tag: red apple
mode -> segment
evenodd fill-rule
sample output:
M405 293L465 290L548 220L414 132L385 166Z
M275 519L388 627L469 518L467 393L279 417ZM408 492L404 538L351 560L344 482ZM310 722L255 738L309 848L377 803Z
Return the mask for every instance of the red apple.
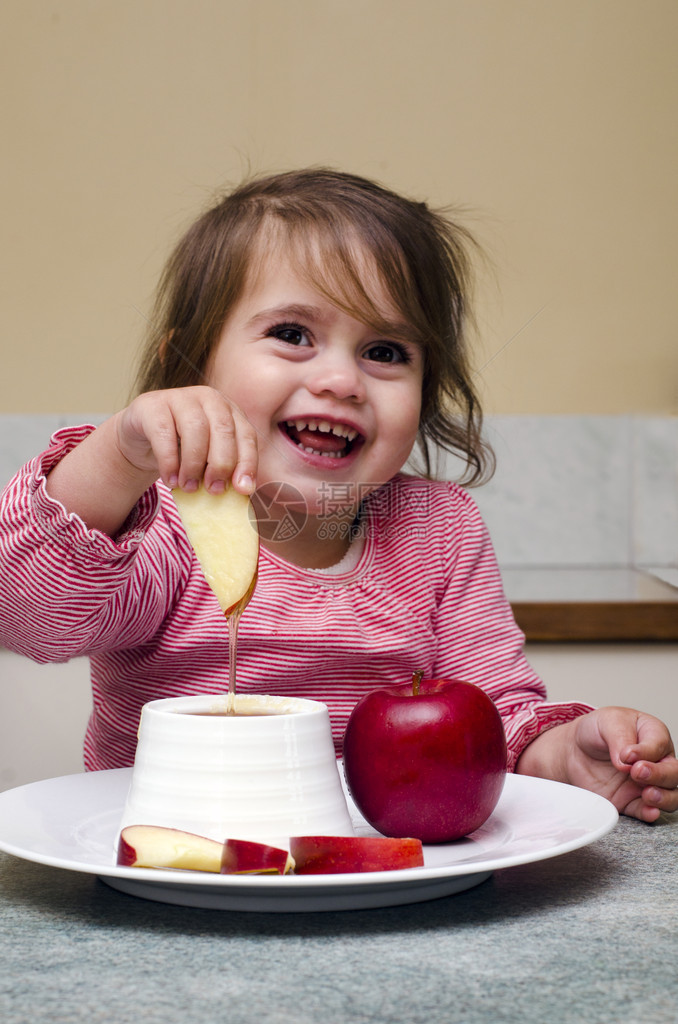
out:
M424 866L421 840L411 838L398 838L350 836L302 836L290 838L290 850L295 862L295 874L317 874L385 871Z
M256 842L243 840L229 839L224 842L220 870L222 874L285 874L294 868L294 861L287 850Z
M222 858L223 844L215 840L169 827L150 825L131 825L122 829L118 847L117 863L123 866L157 868L174 868L215 872L219 872Z
M356 704L346 726L343 754L346 782L358 809L372 826L387 836L414 836L426 843L452 841L473 832L485 822L498 802L504 783L506 768L506 742L500 714L489 696L476 685L454 680L421 680L421 673L415 673L413 683L371 691Z

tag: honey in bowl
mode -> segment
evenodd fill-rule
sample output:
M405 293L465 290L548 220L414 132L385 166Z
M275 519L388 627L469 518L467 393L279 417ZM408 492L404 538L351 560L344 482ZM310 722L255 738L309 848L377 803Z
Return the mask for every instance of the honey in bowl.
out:
M295 698L251 693L249 694L238 694L231 702L230 695L222 697L195 697L191 700L200 702L200 706L177 709L176 713L196 717L232 717L241 718L266 717L295 714L305 709L302 705L315 702L304 702Z
M273 709L247 710L237 711L239 710L227 710L189 711L178 713L204 717L223 717L227 716L245 718L280 715L294 713L289 711L282 711Z

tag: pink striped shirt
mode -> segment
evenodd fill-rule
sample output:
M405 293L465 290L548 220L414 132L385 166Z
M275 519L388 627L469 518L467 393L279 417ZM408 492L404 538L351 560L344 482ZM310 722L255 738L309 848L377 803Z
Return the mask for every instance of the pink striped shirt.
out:
M262 548L256 592L241 619L238 650L238 691L300 695L327 703L338 754L349 713L359 697L372 688L406 682L417 668L428 677L461 678L481 685L495 701L504 721L512 770L522 749L541 731L591 710L582 703L548 703L543 685L522 654L524 638L513 620L488 534L473 500L459 485L399 475L366 500L364 548L356 566L338 576L295 567ZM0 644L39 661L61 661L88 654L91 665L93 708L85 740L85 764L90 771L125 766L133 762L140 709L148 700L184 694L226 692L228 685L228 642L225 620L195 558L168 490L160 483L144 494L116 540L91 529L47 495L43 479L51 467L93 428L83 427L58 431L47 451L26 465L4 491L0 506Z

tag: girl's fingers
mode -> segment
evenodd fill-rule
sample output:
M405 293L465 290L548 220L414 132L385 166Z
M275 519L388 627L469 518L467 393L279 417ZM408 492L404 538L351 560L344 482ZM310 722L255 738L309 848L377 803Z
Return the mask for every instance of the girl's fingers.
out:
M171 486L175 487L180 465L180 453L176 425L170 404L160 391L138 397L116 417L118 442L121 453L129 463L141 471L156 472Z
M625 814L637 817L641 820L648 822L656 820L661 812L674 813L678 808L678 793L675 789L671 790L649 787L645 787L638 796L629 802L627 806L622 809Z
M179 466L177 476L177 483L179 487L188 491L197 489L204 473L209 448L210 430L209 419L200 403L194 401L188 396L182 396L181 401L174 403L172 408L179 451Z
M221 493L228 485L237 462L238 452L238 441L236 424L234 416L229 407L224 407L214 411L210 423L210 431L208 447L205 456L204 477L205 487L213 493Z
M209 442L204 473L205 486L213 493L221 493L232 481L235 487L245 493L251 493L254 489L258 458L256 434L250 423L239 410L226 403L217 392L212 392L209 406L205 408L209 418Z
M649 822L656 820L661 812L673 812L678 810L678 791L674 788L663 788L651 785L642 787L628 777L611 799L619 812Z
M661 809L656 806L651 806L644 802L641 798L637 798L621 810L624 815L637 818L638 820L650 823L657 820L661 813Z
M247 420L241 419L239 423L238 438L238 459L232 477L235 488L245 494L251 495L254 491L256 484L256 477L258 465L258 445L256 433Z
M180 446L180 465L177 485L188 490L194 490L203 479L206 487L213 493L222 493L233 479L234 485L245 493L252 492L257 468L257 448L255 432L245 417L212 388L201 387L192 389L184 389L173 410L176 430Z
M678 810L678 792L675 788L669 789L660 788L652 786L643 790L642 795L643 799L647 804L658 808L663 811L670 812L674 812Z
M258 459L256 433L244 416L211 387L199 386L148 393L140 396L122 413L121 432L121 449L130 462L139 468L155 469L168 486L181 488L188 491L195 490L204 478L205 484L213 493L220 493L231 483L245 494L254 490Z
M210 432L208 448L205 461L204 476L205 487L213 493L220 493L229 485L238 460L241 442L240 438L239 415L217 395L218 404L210 410Z
M629 776L639 785L655 787L662 790L675 791L678 786L678 760L671 755L656 762L641 760L632 765Z

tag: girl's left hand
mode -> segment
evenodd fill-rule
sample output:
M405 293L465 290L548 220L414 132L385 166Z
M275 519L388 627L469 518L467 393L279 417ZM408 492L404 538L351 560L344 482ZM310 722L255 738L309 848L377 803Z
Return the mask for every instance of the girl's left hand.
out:
M671 812L678 810L678 763L669 731L659 719L645 713L622 707L603 707L541 734L523 751L517 766L518 772L552 778L596 792L610 800L620 813L648 822L656 821L662 811Z

